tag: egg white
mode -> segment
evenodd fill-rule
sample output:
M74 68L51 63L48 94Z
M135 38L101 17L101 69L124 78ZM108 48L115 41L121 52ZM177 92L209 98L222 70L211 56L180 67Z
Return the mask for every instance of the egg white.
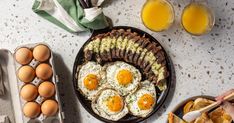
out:
M92 102L92 108L94 112L100 116L109 120L116 121L120 119L126 115L127 113L128 115L128 109L126 103L124 101L123 96L122 98L118 93L118 92L112 89L104 89L100 91L97 96ZM106 100L111 97L117 95L119 96L123 99L123 106L122 110L118 112L114 112L109 110L106 104Z
M152 112L154 107L156 103L156 92L154 84L148 81L148 80L144 80L146 81L141 82L141 86L140 89L133 93L127 96L125 100L127 104L129 110L132 115L142 117L146 117L148 114ZM142 95L144 95L145 94L149 94L153 96L155 100L154 104L153 104L152 108L151 108L147 110L141 110L138 106L138 101Z
M80 69L79 68L78 77L78 89L82 91L82 92L87 98L87 99L91 100L94 99L99 90L101 90L103 88L109 86L106 83L106 79L105 72L102 67L102 66L95 62L87 62L86 64L82 65ZM99 79L99 81L98 86L96 90L90 90L86 88L84 84L84 80L87 75L90 75L88 74L93 74L97 76Z
M128 64L124 62L117 61L112 64L108 65L108 67L106 69L106 73L107 81L111 86L113 88L119 92L122 96L124 96L135 91L138 88L139 84L140 80L141 82L141 74L139 70L133 66ZM124 86L118 83L117 76L118 72L123 69L127 69L128 70L132 73L133 77L133 79L131 83L127 85Z

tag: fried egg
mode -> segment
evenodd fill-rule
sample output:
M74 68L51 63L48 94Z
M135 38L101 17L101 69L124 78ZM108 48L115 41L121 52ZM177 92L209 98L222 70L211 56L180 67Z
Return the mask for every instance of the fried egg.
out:
M140 88L140 89L135 92L131 94L126 97L126 102L129 110L132 115L141 117L145 117L150 113L152 112L154 107L156 103L156 92L154 84L150 82L147 80L144 81L140 83L142 84Z
M108 66L106 69L107 82L111 85L111 87L118 91L122 96L124 96L135 91L138 87L139 83L141 80L141 74L139 70L133 66L123 62L118 61L114 63L109 65Z
M80 69L79 68L78 77L78 89L81 90L84 95L90 100L94 99L94 98L98 91L102 89L102 88L106 86L105 72L102 67L102 66L95 62L87 62L86 64L82 65Z
M124 99L120 94L119 96L118 92L112 89L102 89L104 90L100 91L96 98L92 101L92 108L94 112L100 116L109 120L116 121L120 119L126 115L127 113L128 115L128 110L127 106L124 101Z

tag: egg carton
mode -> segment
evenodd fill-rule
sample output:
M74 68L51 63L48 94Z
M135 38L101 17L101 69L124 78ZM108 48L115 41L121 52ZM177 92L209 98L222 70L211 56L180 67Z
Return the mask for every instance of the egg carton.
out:
M30 118L25 117L22 111L24 104L28 101L23 100L20 96L20 91L23 86L25 83L19 80L17 76L17 72L18 70L22 65L16 62L14 58L14 52L13 55L10 51L6 50L0 50L0 52L5 52L6 58L5 60L10 63L8 68L7 73L10 76L11 80L9 80L10 89L12 106L14 110L14 114L15 122L18 123L63 123L64 118L65 120L64 113L62 110L60 102L59 93L57 85L59 81L57 74L56 76L55 66L53 60L53 53L50 47L45 43L36 43L34 44L29 44L20 46L15 49L16 52L19 48L23 48L23 47L31 49L40 44L47 46L50 50L51 52L49 60L46 61L49 61L45 63L49 64L52 68L53 72L52 78L48 81L52 82L55 86L55 95L51 98L49 99L54 99L58 104L58 110L57 114L51 117L46 116L41 113L37 118L30 119ZM34 68L34 69L41 63L35 59L33 59L28 65ZM38 78L36 76L33 81L29 83L36 85L34 86L37 86L44 81ZM38 96L34 101L41 105L45 98L39 95Z

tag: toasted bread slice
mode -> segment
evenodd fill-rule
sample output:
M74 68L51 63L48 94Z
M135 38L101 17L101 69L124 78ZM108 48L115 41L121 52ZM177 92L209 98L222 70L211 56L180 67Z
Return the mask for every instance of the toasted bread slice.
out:
M104 37L104 34L100 34L98 35L93 38L92 39L84 48L84 56L86 61L89 61L94 58L97 59L99 56L99 51L101 39Z
M129 55L133 55L131 56L135 55L132 53L136 52L133 50L137 48L135 47L137 47L140 45L136 42L141 38L136 32L132 32L130 31L132 30L128 29L126 35L127 33L126 38L128 38L127 44L126 45L124 49L124 50L123 54L124 53L122 58L127 62L131 62L130 61L128 58ZM132 52L133 51L135 52Z
M151 51L155 48L155 45L152 43L151 43L145 48L146 50L144 57L142 57L142 61L140 65L141 68L144 69L145 69L145 67L149 64L150 64L151 61L155 60L155 58Z
M136 48L136 52L134 56L133 57L133 62L136 66L138 64L138 60L140 56L142 51L143 51L143 47L145 47L149 44L147 43L151 43L147 41L144 40L146 39L141 37L138 42L140 45L140 46Z
M111 45L111 49L110 53L111 51L111 56L112 60L116 59L116 53L115 55L116 51L115 53L116 49L116 45L118 36L117 34L117 30L112 30L110 34L111 40L112 38Z
M84 51L84 57L86 61L90 61L94 56L95 52L94 51L94 45L97 45L92 43L97 43L97 41L93 41L91 42L87 45L85 46ZM99 38L98 40L100 40Z
M118 31L117 29L116 35L117 39L116 44L115 56L117 59L122 57L120 57L122 45L124 41L124 37L125 39L124 35L125 31L124 29L119 29Z
M139 41L141 37L139 36L136 36L132 37L130 40L129 38L128 44L125 50L124 60L128 62L133 63L133 59L129 59L131 55L132 58L135 54L136 53L136 49L141 45L137 42Z
M158 74L157 81L155 81L157 86L163 85L167 84L165 82L168 80L166 79L169 75L169 73L167 69L167 67L163 66L165 67L163 67L157 71L160 72ZM167 88L162 89L164 90Z
M168 78L169 73L166 66L166 62L162 62L162 64L160 64L156 62L154 63L153 63L151 67L151 72L152 70L156 77L158 78L155 78L153 82L158 86L163 85L165 85L164 81L165 83L166 81L167 76ZM162 88L162 90L165 90L165 88Z
M134 58L137 53L137 49L140 47L143 42L141 37L138 39L134 39L136 40L134 44L134 46L131 46L133 47L129 50L127 58L130 63L132 63L136 64L137 62L138 61L134 61Z
M156 47L155 45L154 47L151 51L147 53L144 61L147 61L147 64L144 64L143 66L145 69L145 71L149 70L151 67L153 63L157 62L160 64L161 64L161 62L159 63L158 61L160 60L156 58L158 58L157 55L159 51L160 53L161 47L161 46ZM166 59L164 58L163 58L164 60Z
M156 58L157 51L158 53L162 48L159 46L157 46L157 43L153 42L152 41L150 49L148 49L148 52L147 52L145 57L144 60L143 68L147 68L145 67L150 66L156 61L157 56Z
M133 61L136 63L133 63L139 66L141 65L141 59L142 61L144 57L146 52L147 52L146 46L147 47L150 43L150 41L149 40L145 40L147 39L143 37L141 38L142 42L140 46L141 47L138 47L134 56Z
M171 123L186 123L186 122L174 114L170 112L168 115L168 122Z
M138 64L137 62L138 66L141 66L139 67L143 69L143 65L145 61L144 60L147 53L148 52L153 48L153 46L149 39L147 38L145 38L144 42L150 42L147 44L148 45L143 48L142 46L143 49L139 58L138 59Z
M99 59L101 60L97 62L101 63L107 61L111 61L111 51L110 53L111 42L110 33L108 32L109 33L105 33L103 38L101 40L99 51L100 51L99 54L101 59Z
M128 30L124 32L123 35L123 40L120 47L120 58L123 59L124 59L124 55L125 55L126 48L128 45L130 39L134 37L134 35L130 32L132 31Z

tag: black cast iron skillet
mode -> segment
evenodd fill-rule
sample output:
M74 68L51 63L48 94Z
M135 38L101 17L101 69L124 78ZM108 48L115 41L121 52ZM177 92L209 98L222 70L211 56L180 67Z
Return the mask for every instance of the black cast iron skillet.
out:
M143 118L134 116L129 114L124 117L118 121L112 121L101 117L95 113L94 112L91 107L91 101L87 100L81 93L78 89L76 74L77 74L77 70L78 66L83 64L84 62L84 51L83 53L84 46L90 42L92 37L96 35L101 33L105 33L110 31L113 29L123 29L128 30L126 29L131 29L132 32L137 32L140 36L144 35L152 41L156 42L160 44L156 39L147 33L139 29L133 27L123 26L118 26L114 27L105 29L99 30L94 31L92 35L81 48L78 53L75 60L73 68L73 83L75 92L80 102L85 109L92 115L98 119L105 122L114 123L130 123L134 122L134 123L143 121L144 120L148 118L152 115L159 110L159 109L163 104L165 100L169 93L171 87L172 77L172 69L171 69L173 65L170 61L170 60L166 53L164 49L162 50L164 50L167 63L167 67L170 74L168 78L167 79L167 88L165 91L161 92L160 92L158 88L156 88L157 94L157 103L154 108L152 112L146 117Z

